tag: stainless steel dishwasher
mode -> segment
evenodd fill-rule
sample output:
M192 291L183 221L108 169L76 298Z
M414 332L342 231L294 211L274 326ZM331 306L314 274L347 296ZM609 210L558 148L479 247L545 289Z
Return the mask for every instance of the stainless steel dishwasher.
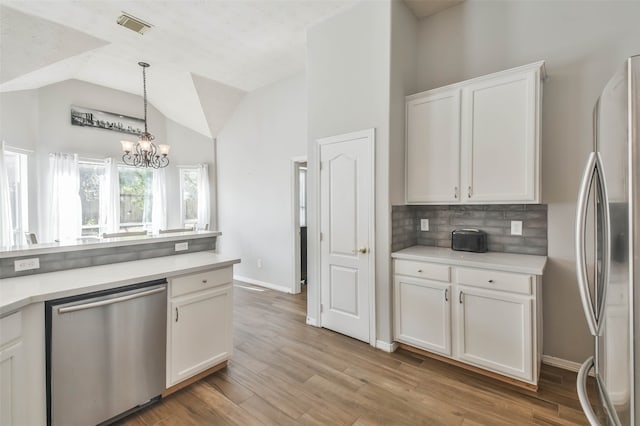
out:
M45 302L45 316L47 356L47 404L48 424L54 426L93 425L111 422L137 409L156 401L165 388L166 360L166 279L104 291Z

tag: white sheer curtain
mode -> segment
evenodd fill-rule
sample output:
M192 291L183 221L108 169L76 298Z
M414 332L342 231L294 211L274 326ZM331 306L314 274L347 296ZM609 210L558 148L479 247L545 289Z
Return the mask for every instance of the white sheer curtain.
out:
M157 234L160 229L167 229L167 204L166 181L166 173L164 168L153 170L152 197L152 210L151 214L152 218L152 232Z
M82 210L79 192L79 177L78 154L51 153L49 157L49 177L48 182L49 186L47 208L48 217L46 222L45 235L44 241L65 240L76 239L81 236Z
M205 229L210 222L210 190L208 168L208 164L198 164L197 195L197 229Z
M7 171L7 165L5 159L5 143L3 141L0 147L0 246L13 246L15 242L13 234L13 228L11 210L9 181Z
M120 193L119 178L116 160L113 158L108 158L104 160L105 172L100 181L100 200L99 210L100 226L100 236L104 233L112 233L119 232L120 228Z

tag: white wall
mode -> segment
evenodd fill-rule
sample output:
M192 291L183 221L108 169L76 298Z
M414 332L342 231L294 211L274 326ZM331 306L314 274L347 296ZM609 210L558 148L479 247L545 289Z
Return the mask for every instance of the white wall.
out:
M375 127L376 240L375 244L377 339L389 342L391 338L390 285L390 238L389 166L390 29L391 25L391 1L362 2L362 3L311 28L307 35L308 56L307 65L309 104L308 150L309 156L309 212L308 233L309 251L308 316L310 322L317 323L319 319L317 308L319 297L317 238L319 228L315 187L318 175L316 160L316 139Z
M219 227L223 234L218 240L218 250L223 253L237 255L242 259L242 263L234 267L234 273L238 276L289 292L294 288L293 275L292 223L291 158L306 155L307 104L306 77L301 74L257 90L245 96L217 138L218 198ZM262 260L262 268L258 268L258 259Z
M582 362L592 350L592 341L587 330L580 303L575 275L574 236L574 216L578 187L583 165L592 146L592 108L604 85L626 57L640 52L640 2L593 1L589 2L561 1L546 2L526 1L468 1L419 22L418 57L419 67L417 92L492 72L544 59L549 77L544 84L542 116L542 158L543 202L548 204L548 221L549 259L544 277L544 354L578 362Z
M30 197L30 229L42 236L41 227L45 216L44 203L38 201L44 198L48 166L48 154L52 152L73 152L88 158L122 157L119 141L123 139L135 140L135 136L106 130L70 125L70 106L75 105L137 117L143 116L143 99L139 96L76 80L68 80L35 90L16 92L0 93L0 117L2 138L10 145L35 151L30 159L29 168L37 173L29 183L30 195L37 194L35 198ZM214 147L213 140L167 119L150 104L148 112L148 126L156 141L171 144L170 163L167 169L168 187L168 227L181 227L178 174L176 166L206 162L212 165L214 161Z

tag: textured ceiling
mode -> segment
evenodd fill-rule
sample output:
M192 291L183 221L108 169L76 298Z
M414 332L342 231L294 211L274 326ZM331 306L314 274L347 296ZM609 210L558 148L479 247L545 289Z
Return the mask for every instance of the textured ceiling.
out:
M167 117L204 135L215 137L246 91L253 90L304 70L306 57L306 32L307 28L359 2L376 0L172 0L168 1L58 0L2 0L0 7L0 92L33 89L68 79L76 79L140 95L142 90L139 60L152 64L147 74L149 101ZM424 17L456 4L462 0L405 0L418 18ZM143 36L116 24L116 19L124 11L153 25Z
M405 2L409 8L413 11L414 15L418 18L424 18L435 14L443 10L456 5L463 2L465 0L405 0Z
M220 117L228 116L245 91L250 91L304 70L306 54L306 28L355 4L358 0L300 0L132 1L102 1L51 0L47 1L4 1L0 7L0 91L32 89L73 78L141 95L141 71L137 63L142 60L152 64L147 74L149 101L167 117L207 136L215 136L220 127ZM116 24L116 19L123 11L152 24L153 28L140 35ZM202 111L210 106L217 115L207 122L209 111Z

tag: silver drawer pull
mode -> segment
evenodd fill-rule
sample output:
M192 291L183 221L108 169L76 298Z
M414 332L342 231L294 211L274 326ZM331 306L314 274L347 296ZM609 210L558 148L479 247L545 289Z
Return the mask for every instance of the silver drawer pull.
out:
M422 273L424 271L422 269L418 269L417 271L418 273Z
M204 278L202 281L203 284L206 284L207 282L206 278L205 280Z
M489 279L488 282L488 283L492 283L495 281L493 279Z

